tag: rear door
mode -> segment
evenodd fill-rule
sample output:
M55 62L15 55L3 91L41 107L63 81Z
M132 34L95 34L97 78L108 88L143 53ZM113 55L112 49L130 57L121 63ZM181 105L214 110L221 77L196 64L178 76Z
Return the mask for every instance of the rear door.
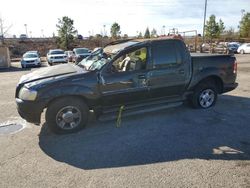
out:
M151 69L149 73L148 83L150 94L152 98L171 97L180 97L184 92L186 85L187 85L191 75L191 59L189 54L186 49L185 45L181 41L173 40L168 40L164 41L156 41L151 45L152 59L152 65Z

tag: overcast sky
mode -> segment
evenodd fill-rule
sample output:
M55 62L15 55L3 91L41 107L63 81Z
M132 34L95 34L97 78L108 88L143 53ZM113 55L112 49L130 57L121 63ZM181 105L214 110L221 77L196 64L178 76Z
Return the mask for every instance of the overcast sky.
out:
M25 34L25 29L24 24L27 24L28 34L34 36L40 37L43 31L45 36L52 36L53 31L57 35L56 26L58 19L64 16L68 16L74 20L74 24L79 34L86 36L103 32L105 24L105 29L108 34L110 33L110 27L114 22L118 22L121 27L122 34L128 34L129 36L136 35L137 31L144 33L147 25L151 31L154 27L160 35L164 24L167 34L170 28L176 28L180 31L192 30L196 29L200 33L202 32L204 8L205 0L43 0L39 1L33 0L1 0L0 13L6 27L13 24L8 33L12 35L14 34L18 36L23 33ZM243 8L246 12L250 12L250 0L208 0L207 13L207 18L212 14L216 15L217 19L221 18L224 21L226 28L233 27L237 29L241 15L241 11Z

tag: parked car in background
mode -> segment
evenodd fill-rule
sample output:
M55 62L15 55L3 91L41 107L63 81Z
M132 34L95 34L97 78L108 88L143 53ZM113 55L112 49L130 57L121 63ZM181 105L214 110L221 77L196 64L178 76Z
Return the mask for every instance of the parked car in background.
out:
M230 52L232 52L237 53L237 52L239 45L235 43L229 43L227 46Z
M37 53L34 53L26 52L23 56L21 60L21 67L24 68L30 67L32 66L36 66L40 67L41 66L41 62L40 58Z
M83 40L83 36L79 34L77 35L77 39L82 40Z
M47 60L50 66L51 65L52 65L60 63L67 63L68 61L67 55L65 54L63 50L59 49L51 49L53 50L49 50L49 52L47 54Z
M37 51L28 51L25 53L32 53L37 54L37 55L40 59L40 53Z
M27 39L28 38L26 34L21 34L19 38L22 39Z
M202 52L209 52L210 50L210 46L212 46L208 43L203 43L201 46L202 50L201 48Z
M212 53L226 54L230 53L230 51L228 47L226 45L222 44L217 44L216 46L212 47Z
M73 58L73 54L74 56L73 51L65 51L66 56L67 54L68 62L72 62Z
M85 58L91 54L91 51L87 48L74 48L73 51L74 55L73 56L73 62L77 63L81 61L81 60Z
M239 47L237 50L237 52L242 54L249 53L250 53L250 43L245 43L240 46Z

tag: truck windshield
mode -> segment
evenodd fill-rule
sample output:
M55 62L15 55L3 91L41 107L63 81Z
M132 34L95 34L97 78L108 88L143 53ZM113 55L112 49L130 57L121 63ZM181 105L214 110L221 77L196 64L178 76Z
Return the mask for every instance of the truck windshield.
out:
M92 71L98 69L98 70L101 69L102 66L107 63L107 62L110 58L108 56L104 51L102 48L98 48L98 49L92 52L90 56L87 57L80 62L79 61L78 66L83 67L87 70L91 70Z
M86 48L77 48L79 49L75 49L75 53L77 54L81 54L88 53L90 51Z
M101 59L96 61L92 63L88 70L92 71L95 70L100 70L104 64L105 65L108 61L108 59L103 58Z

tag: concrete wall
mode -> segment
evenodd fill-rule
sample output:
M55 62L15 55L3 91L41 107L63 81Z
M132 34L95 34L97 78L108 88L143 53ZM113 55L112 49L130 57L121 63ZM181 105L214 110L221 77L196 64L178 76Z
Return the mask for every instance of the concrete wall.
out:
M10 58L9 49L6 47L0 47L0 68L6 68L10 67Z

